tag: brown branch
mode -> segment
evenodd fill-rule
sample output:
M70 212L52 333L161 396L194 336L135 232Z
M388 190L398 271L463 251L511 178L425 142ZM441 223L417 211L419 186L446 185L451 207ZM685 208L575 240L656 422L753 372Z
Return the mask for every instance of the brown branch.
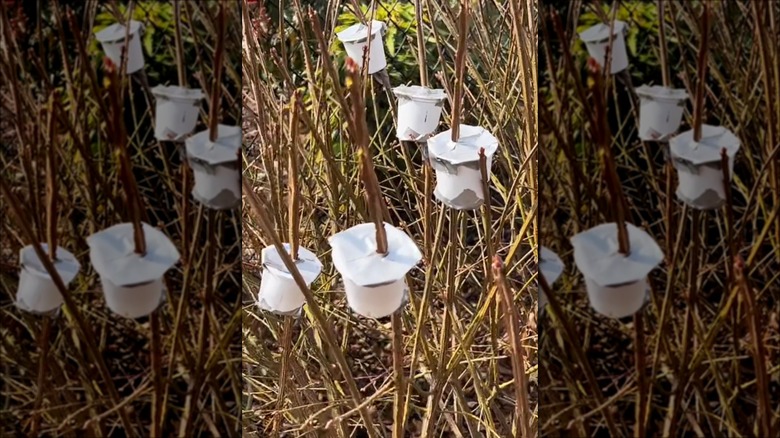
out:
M705 84L707 65L707 56L709 33L709 2L705 1L703 4L704 10L702 16L702 34L697 61L697 83L694 110L694 141L700 141L702 133L702 124L705 100Z
M588 61L588 71L592 78L594 86L592 90L593 102L593 109L595 116L595 122L592 127L594 141L601 149L601 156L604 167L604 176L615 215L620 253L626 256L630 254L630 243L626 223L627 206L616 167L615 159L611 147L611 135L607 117L607 106L603 99L603 84L599 66L595 60L591 58Z
M373 166L372 155L369 148L369 137L365 111L365 107L361 91L362 87L360 73L360 67L350 58L346 59L346 68L348 76L348 86L352 102L352 111L350 123L354 128L356 135L355 141L358 149L358 155L361 160L361 177L365 186L369 213L376 227L376 234L377 254L388 255L388 243L383 218L384 207L380 191L378 179Z
M213 69L214 77L209 113L209 137L211 142L216 141L218 132L219 110L220 104L221 82L223 66L223 61L225 49L225 7L224 2L219 2L219 10L217 18L217 41L214 58L214 65Z
M291 249L290 255L294 261L298 260L300 217L300 201L299 203L300 190L298 184L298 150L297 146L298 128L298 91L293 93L290 109L291 113L289 133L291 137L290 150L289 148L288 186L290 199L288 204L289 234Z
M108 128L109 141L119 150L120 172L119 172L126 194L126 201L130 212L134 233L135 252L142 255L146 255L146 243L142 225L142 202L132 170L132 166L127 145L128 138L123 118L122 91L122 85L115 64L105 57L104 64L109 81L108 93L110 114Z
M458 29L459 31L458 45L456 55L455 67L456 73L456 79L454 88L451 139L454 143L460 139L460 127L462 107L464 74L465 66L468 25L468 0L464 0L461 4Z
M529 402L528 381L525 368L525 353L520 338L519 316L513 303L513 296L504 272L502 259L497 255L493 255L492 271L499 293L500 300L504 303L503 313L505 324L505 328L508 332L511 351L511 360L514 377L514 385L516 402L515 407L515 415L518 426L515 437L529 437L529 424L531 413Z
M743 294L745 300L751 339L753 346L751 350L756 371L756 385L758 404L758 410L757 414L759 426L758 436L767 437L773 436L771 423L773 414L769 391L769 379L767 373L767 365L766 360L767 356L761 322L760 308L757 304L755 294L747 276L748 269L741 257L737 256L734 260L734 270L737 286Z
M659 33L660 55L660 60L663 82L663 86L667 87L671 87L671 81L670 70L668 64L668 56L665 31L665 0L658 0Z
M56 251L58 244L57 234L58 196L55 176L57 167L56 160L55 139L57 130L56 121L56 106L54 102L58 97L56 93L53 93L50 102L50 110L48 124L48 135L46 153L47 211L47 235L49 256L53 261L57 259L56 255Z
M428 87L428 76L426 62L426 56L424 40L423 25L423 21L422 16L423 8L421 0L415 0L415 14L417 29L417 44L418 60L420 76L420 85L424 87Z

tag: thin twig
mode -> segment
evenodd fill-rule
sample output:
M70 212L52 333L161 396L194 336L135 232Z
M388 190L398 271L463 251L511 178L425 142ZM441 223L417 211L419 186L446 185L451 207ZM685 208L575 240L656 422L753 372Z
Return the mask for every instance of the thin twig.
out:
M351 123L356 134L355 140L361 162L361 175L366 191L367 203L369 207L369 212L375 225L377 253L387 255L389 251L383 217L385 208L381 196L378 179L374 169L372 157L369 147L369 137L364 104L361 91L362 90L360 72L358 65L351 58L347 58L346 65L349 80L348 85L352 102L352 118Z
M225 49L225 2L219 2L219 9L217 19L217 40L214 58L213 72L214 76L212 84L210 108L209 109L209 136L211 142L215 142L218 137L218 128L220 104L220 98L222 83L223 60Z
M452 120L451 127L451 140L456 143L460 137L460 128L462 107L465 66L465 62L467 51L467 41L469 8L468 4L468 0L462 0L461 5L458 28L459 34L455 65L456 79L454 87Z
M702 124L705 100L705 83L707 67L707 57L709 33L709 2L703 2L703 9L701 25L701 30L702 34L697 61L697 79L694 112L694 141L700 142L702 134Z
M499 293L500 299L504 306L503 311L505 326L509 336L509 342L511 350L511 360L514 377L515 399L515 415L517 424L515 437L530 437L529 425L531 414L529 403L528 380L525 369L525 352L520 340L519 316L514 305L513 296L504 272L503 262L499 256L495 255L493 259L492 269Z
M665 87L671 87L671 77L668 62L668 54L666 42L665 27L665 4L666 0L658 0L659 37L660 62L661 66L663 85Z
M290 146L288 154L288 187L290 199L288 212L289 228L289 240L291 248L290 254L293 260L297 261L298 257L300 226L300 190L298 184L298 155L299 153L297 145L298 139L298 107L297 103L299 98L297 91L292 95L292 101L290 107L291 115L289 128L290 138Z
M418 61L420 76L420 85L424 87L428 87L428 75L426 61L425 43L423 25L423 17L422 19L423 8L421 0L415 0L415 15L417 30L417 47Z

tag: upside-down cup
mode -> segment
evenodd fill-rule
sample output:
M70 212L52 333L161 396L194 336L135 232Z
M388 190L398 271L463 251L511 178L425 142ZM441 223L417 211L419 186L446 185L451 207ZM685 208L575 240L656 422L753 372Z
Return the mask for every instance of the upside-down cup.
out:
M370 34L368 25L358 23L342 31L337 33L337 37L343 44L348 57L352 58L358 65L362 65L365 49L370 46L368 56L367 68L369 74L374 74L386 68L387 64L384 49L384 45L383 36L385 32L385 22L373 20L371 25Z
M100 278L107 305L112 312L127 318L139 318L151 314L162 302L164 298L163 276L180 258L179 252L167 236L152 226L142 222L143 231L146 244L146 253L142 255L135 252L134 232L132 223L121 223L89 236L86 241L90 248L90 259Z
M630 245L630 252L627 257L619 252L617 224L613 223L606 223L577 234L570 239L574 249L575 264L585 277L587 292L590 304L595 311L605 316L618 319L632 315L641 309L647 300L649 287L646 278L649 273L658 266L663 259L663 254L659 246L649 234L632 224L626 224Z
M241 201L239 152L242 141L240 126L229 126L219 124L216 141L211 142L208 130L202 131L186 139L185 143L188 162L193 170L195 182L192 194L196 200L210 208L218 210L231 209L238 205Z
M288 315L296 313L305 303L305 297L290 272L286 267L281 256L273 245L262 249L261 256L263 271L258 298L258 306L267 311L282 315ZM298 260L295 260L296 267L306 283L308 288L316 279L322 270L322 264L315 254L303 247L298 248ZM290 252L290 244L284 243L285 251Z
M400 141L409 141L420 142L426 140L436 129L439 123L443 105L447 97L444 89L433 89L416 85L414 86L399 86L393 89L398 101L398 107L397 136Z
M58 309L63 304L63 297L32 245L27 245L20 252L20 262L21 268L20 277L16 299L16 306L22 310L36 314L48 314ZM80 265L74 255L61 247L56 248L56 259L53 263L55 269L66 286L75 278L80 269ZM42 250L48 254L48 244L41 243Z
M540 245L539 250L539 272L544 278L548 285L552 286L562 273L564 269L564 264L557 254L546 247ZM548 303L548 300L543 290L540 289L539 294L539 303L540 313L544 311Z
M684 89L677 89L661 86L654 86L642 85L635 90L640 99L639 138L645 141L664 141L679 129L682 119L684 108L688 95Z
M601 68L605 68L610 36L610 24L599 23L587 29L579 34L580 38L585 44L589 55L594 58ZM613 74L623 71L628 67L628 57L626 49L624 33L627 27L626 22L615 20L612 34L614 38L612 45L612 51L610 73Z
M679 184L676 193L679 200L696 209L707 210L719 208L726 201L726 196L721 157L721 151L724 147L727 153L729 165L729 178L732 178L734 159L741 146L740 140L729 130L722 126L702 125L702 139L698 142L694 141L694 130L684 132L670 139L670 152L673 163L678 175Z
M143 24L132 19L129 23L129 35L125 25L119 23L115 23L95 33L96 38L101 44L106 55L115 65L120 66L122 59L122 52L125 46L125 38L127 33L128 44L126 70L126 73L131 74L142 69L145 64L141 40L141 35L143 31Z
M365 223L333 235L328 240L333 249L332 256L335 267L343 277L348 304L357 313L365 317L380 318L392 314L404 304L408 295L408 287L404 276L421 260L422 255L415 243L407 234L385 222L384 227L387 234L388 254L384 256L376 252L376 229L374 223Z
M200 106L204 95L200 89L193 89L177 86L168 86L158 85L151 90L156 99L155 138L160 141L178 141L193 132L197 124Z
M449 207L458 210L474 210L483 204L485 195L480 167L480 149L485 149L487 177L490 178L491 172L492 158L498 148L498 139L482 127L460 124L460 139L456 142L451 141L452 131L448 130L431 137L428 141L428 155L430 163L436 174L436 187L434 191L436 198Z

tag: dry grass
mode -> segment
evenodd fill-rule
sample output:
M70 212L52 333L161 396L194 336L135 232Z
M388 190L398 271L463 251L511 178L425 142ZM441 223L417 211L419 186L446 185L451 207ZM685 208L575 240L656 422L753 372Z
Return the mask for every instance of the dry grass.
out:
M280 26L276 12L249 7L244 18L244 60L245 194L255 205L244 209L244 389L243 420L246 436L387 436L395 425L394 436L519 436L509 342L490 269L493 253L501 256L517 316L523 323L519 334L526 353L525 370L531 381L530 405L536 408L536 294L534 285L536 234L535 105L536 47L534 2L485 2L473 9L465 69L464 122L484 126L501 142L493 167L490 209L456 214L431 198L419 146L397 142L389 94L375 81L364 79L371 152L391 221L415 239L424 254L424 263L410 272L411 302L395 317L401 373L394 373L392 318L370 319L357 316L347 306L341 280L331 264L327 237L369 219L361 185L355 138L350 138L345 124L351 117L342 59L319 48L332 46L338 14L348 6L335 1L318 4L323 13L310 20L308 10L297 1L285 2L285 22ZM260 249L288 239L287 159L293 144L303 155L297 169L301 195L300 242L323 259L325 267L300 318L280 317L259 310L256 303L260 278ZM441 57L425 69L434 86L453 88L458 3L425 2L424 16L447 34L434 34L427 23L423 30ZM417 53L416 35L412 30L397 51ZM306 68L294 72L286 60L304 56ZM304 98L304 105L294 107L288 103L296 88ZM296 108L299 123L290 127L291 108ZM442 126L450 126L450 111L446 105ZM392 57L388 68L391 78L395 75ZM536 429L536 414L530 420L531 431Z
M9 196L0 197L0 293L2 392L0 399L0 435L9 436L233 436L239 433L239 402L242 382L239 370L240 284L240 218L234 211L211 214L190 199L191 172L182 166L177 144L154 141L147 79L155 77L162 83L177 84L177 65L190 84L211 91L216 8L214 3L183 2L182 34L187 58L166 67L151 59L176 59L172 22L146 21L147 28L165 36L147 56L147 74L122 78L126 97L123 110L130 160L143 204L145 220L167 233L184 257L166 276L167 300L152 317L135 320L119 318L106 308L98 279L89 261L85 237L109 226L130 220L125 187L120 181L118 145L108 141L115 126L107 122L107 83L101 56L80 44L93 41L92 28L97 13L109 11L122 20L116 2L89 1L80 6L70 22L66 8L55 1L42 2L47 7L37 23L33 15L27 22L27 30L12 35L8 14L3 14L2 97L2 145L0 149L0 177L19 202L12 206ZM66 292L66 303L61 313L51 319L23 313L13 306L18 282L18 250L31 241L27 228L38 242L45 242L48 219L45 206L47 178L51 178L60 201L59 214L54 221L60 244L75 254L83 268ZM240 8L227 8L228 29L223 80L222 123L237 124L241 115L237 97L241 79L239 66ZM44 157L53 150L58 163L54 171L47 174ZM52 114L59 122L52 135L46 130ZM159 339L152 342L152 328L159 323ZM50 320L50 334L40 337L46 326ZM15 210L20 210L22 221L13 220ZM134 7L152 7L148 1ZM52 98L58 105L46 104ZM206 120L205 105L201 120Z
M579 15L592 8L576 3L567 11L559 9L561 26L555 26L551 7L544 7L540 29L546 66L539 83L544 102L539 109L542 155L540 162L540 222L543 241L561 255L568 268L553 290L564 312L544 319L545 333L540 346L541 436L606 434L609 419L614 422L615 436L776 436L778 430L780 381L778 362L778 296L780 292L780 157L778 153L780 138L780 53L777 2L711 2L712 11L703 120L710 124L722 124L736 133L743 145L737 156L730 203L719 210L695 214L675 198L676 179L658 144L639 142L636 133L637 122L627 74L616 77L609 92L609 118L617 167L630 208L629 220L647 230L658 241L667 256L665 262L650 275L651 301L642 312L644 349L632 340L636 326L598 316L588 306L581 274L575 269L568 239L577 232L614 219L606 194L600 162L587 122L589 85L584 83L584 53L569 58L561 47L574 48ZM665 28L669 43L669 66L674 84L695 95L697 54L700 41L701 2L668 2ZM584 351L602 394L594 393L586 383L585 370L573 352ZM640 34L638 45L657 60L659 56L658 34ZM572 327L574 339L566 339L562 320ZM682 130L692 125L689 102ZM656 74L633 70L633 74L653 75L660 84L661 70Z

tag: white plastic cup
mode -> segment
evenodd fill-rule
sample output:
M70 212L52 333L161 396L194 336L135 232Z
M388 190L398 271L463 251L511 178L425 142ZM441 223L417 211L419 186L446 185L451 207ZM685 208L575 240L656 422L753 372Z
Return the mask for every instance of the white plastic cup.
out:
M126 27L120 23L115 23L96 33L96 38L101 44L106 55L115 65L120 66L122 59L122 54L125 44ZM128 35L129 43L127 56L126 73L131 74L142 69L145 64L142 46L141 37L143 26L141 22L131 20L129 23L130 30Z
M436 187L434 191L435 197L449 207L458 210L474 210L483 204L485 196L480 165L480 153L484 150L488 182L490 180L493 157L498 148L498 139L486 130L478 126L460 124L459 137L457 142L452 142L452 129L436 134L428 139L428 159L436 174Z
M435 165L436 185L434 193L436 198L453 208L465 210L479 208L484 202L484 190L481 171L479 167L479 162L473 162L454 165ZM486 161L486 168L488 180L491 176L492 156L487 156ZM455 168L455 173L452 172L451 168Z
M735 156L741 147L741 143L734 133L722 126L702 125L702 136L699 142L693 140L694 134L693 130L686 131L670 139L669 146L671 158L678 175L677 197L689 206L701 210L707 210L719 208L727 198L724 185L721 153L724 148L727 154L728 160L730 184L733 174Z
M230 209L239 204L241 199L240 164L238 154L242 143L241 128L237 126L218 125L217 140L211 143L208 129L202 131L186 139L185 143L188 161L193 171L195 182L192 193L194 198L199 202L213 209Z
M705 210L719 208L725 202L726 198L723 176L723 172L718 162L711 165L701 165L696 167L696 173L686 165L681 165L677 160L673 160L678 176L678 187L676 193L677 197L687 204L695 208ZM734 159L729 159L729 176L732 177Z
M289 314L301 308L306 302L305 297L291 273L287 269L280 255L274 246L269 246L262 250L263 271L258 298L259 306L263 309L279 314ZM298 260L294 262L308 289L318 277L323 266L316 255L307 249L299 246L298 251ZM289 254L291 250L290 244L285 242L284 247Z
M121 316L128 318L139 318L150 314L156 310L163 301L164 291L165 290L162 278L143 284L124 287L115 285L105 277L101 277L101 281L107 306L111 311Z
M35 252L34 247L30 245L23 248L20 254L21 266L16 302L17 307L28 312L40 314L49 313L59 308L63 303L62 295ZM74 279L80 268L79 264L74 255L64 249L57 247L57 260L53 263L55 269L66 286ZM48 252L48 245L41 244L43 250Z
M202 164L192 165L191 162L195 182L192 194L197 201L215 209L229 209L235 207L241 198L240 175L239 169L235 167L236 163L231 163L228 165L208 165Z
M408 288L405 278L394 282L368 287L359 286L344 276L345 290L349 306L352 310L360 315L371 318L381 318L391 315L401 307L408 292Z
M261 282L259 294L259 298L264 302L263 306L276 312L280 313L291 312L299 308L305 304L305 297L294 280L284 276L281 272L269 267L264 270ZM309 282L306 287L310 286Z
M160 141L177 141L192 133L196 126L198 119L200 107L200 103L204 96L200 89L192 89L176 86L157 86L151 90L156 98L156 112L155 137Z
M663 141L678 130L681 125L685 101L689 97L684 89L675 89L659 86L642 86L636 90L640 103L639 138L645 141Z
M164 275L180 259L180 254L171 240L161 231L145 223L141 223L146 244L146 253L140 254L135 252L135 244L134 227L132 223L120 223L89 236L86 241L90 248L90 259L95 270L99 276L107 305L112 312L127 318L137 318L148 315L158 308L164 297Z
M368 26L358 23L338 33L337 36L344 45L347 55L360 65L362 66L365 50L368 46L369 37L368 32ZM373 74L386 68L387 64L384 49L384 42L382 37L384 33L385 26L384 22L378 21L373 21L371 26L370 45L370 51L368 54L368 73Z
M439 124L443 105L446 95L443 90L429 88L418 86L400 86L393 90L398 100L398 117L396 134L400 141L419 141L423 140L436 130Z
M589 55L599 64L601 68L605 68L607 57L607 51L609 44L609 24L600 23L580 33L581 38L585 44ZM625 43L624 32L626 28L626 23L618 20L614 22L611 62L610 67L610 73L613 74L623 71L629 66L628 57Z
M585 278L588 297L591 306L596 312L609 317L618 319L633 315L641 309L646 302L649 287L645 279L632 283L623 285L602 287L591 279Z

